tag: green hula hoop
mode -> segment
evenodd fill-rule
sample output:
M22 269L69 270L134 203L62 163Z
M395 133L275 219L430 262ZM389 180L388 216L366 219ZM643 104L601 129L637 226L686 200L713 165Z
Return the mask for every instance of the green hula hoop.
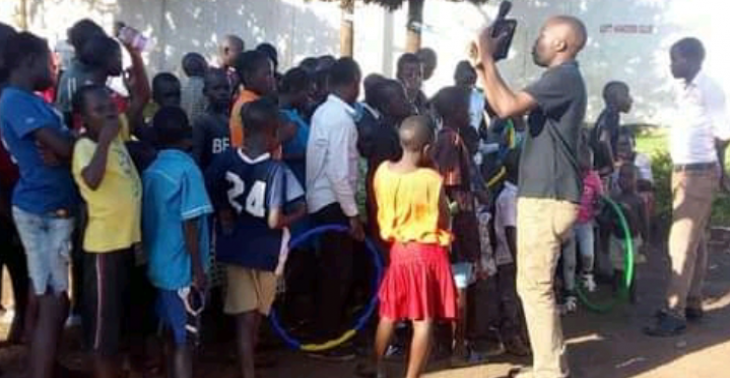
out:
M619 205L606 196L602 196L601 200L609 205L618 218L624 237L625 256L624 261L624 273L625 271L624 281L619 290L618 296L614 298L606 303L595 303L590 300L584 290L582 285L576 285L576 289L578 296L581 301L589 310L599 313L609 313L618 302L626 300L629 295L629 290L633 281L634 269L634 248L631 231L627 222L624 214Z

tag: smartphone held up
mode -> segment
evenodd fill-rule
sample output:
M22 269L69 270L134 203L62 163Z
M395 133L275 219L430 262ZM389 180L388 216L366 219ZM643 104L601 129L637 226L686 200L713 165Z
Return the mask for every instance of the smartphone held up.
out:
M504 59L508 56L509 52L517 27L517 19L506 18L511 9L512 5L510 1L506 0L501 2L498 14L494 21L490 27L491 31L491 36L494 38L500 38L494 51L493 58L496 61ZM479 61L478 42L473 42L470 47L469 52L470 58L475 61Z

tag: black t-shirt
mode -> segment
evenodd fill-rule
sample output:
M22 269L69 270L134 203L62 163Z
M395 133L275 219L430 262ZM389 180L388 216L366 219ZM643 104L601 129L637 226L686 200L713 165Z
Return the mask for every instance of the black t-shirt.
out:
M607 132L609 136L611 151L614 157L616 156L616 149L620 128L620 112L610 106L603 110L599 116L595 126L591 132L591 138L590 143L595 155L594 166L597 170L608 167L613 167L613 162L609 157L604 144L600 142L602 133Z
M538 102L538 108L530 113L528 121L528 130L520 164L519 197L564 200L579 204L582 191L582 185L577 158L581 129L585 114L587 102L586 87L577 62L568 62L559 66L548 69L539 80L524 89Z
M193 128L193 149L192 153L193 157L203 171L206 169L217 155L227 150L230 146L230 140L229 117L225 114L216 113L211 111L205 111L207 112L200 116L194 121Z

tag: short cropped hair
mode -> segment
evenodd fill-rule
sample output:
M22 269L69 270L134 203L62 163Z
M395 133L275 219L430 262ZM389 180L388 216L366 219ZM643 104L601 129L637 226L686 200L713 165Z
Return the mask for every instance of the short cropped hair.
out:
M354 59L347 57L343 57L336 61L329 71L329 83L334 87L352 84L360 80L361 74L360 68L358 64Z

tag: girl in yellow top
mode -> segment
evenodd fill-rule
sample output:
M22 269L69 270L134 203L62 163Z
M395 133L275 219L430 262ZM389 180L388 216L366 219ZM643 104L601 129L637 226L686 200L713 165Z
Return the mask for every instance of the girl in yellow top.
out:
M120 122L117 109L107 88L102 85L91 85L80 88L75 94L73 100L73 112L80 117L86 131L76 143L74 148L72 170L74 178L87 205L88 220L84 234L85 306L91 316L87 338L94 351L94 369L96 377L109 376L119 370L117 359L121 342L123 341L122 326L128 320L123 316L129 293L127 286L134 260L133 246L141 241L141 223L142 185L138 174L121 138Z
M428 152L434 137L429 117L415 116L405 120L399 131L400 142L403 148L403 156L399 162L384 162L378 169L374 178L374 188L378 209L378 219L382 238L391 245L390 262L379 291L380 305L380 321L376 337L374 361L375 369L362 368L361 373L377 377L384 377L382 358L393 334L394 324L400 320L412 320L414 329L406 378L420 377L428 359L429 346L431 342L433 322L440 319L453 320L456 316L456 293L447 250L453 237L448 230L448 208L440 174L429 167Z

